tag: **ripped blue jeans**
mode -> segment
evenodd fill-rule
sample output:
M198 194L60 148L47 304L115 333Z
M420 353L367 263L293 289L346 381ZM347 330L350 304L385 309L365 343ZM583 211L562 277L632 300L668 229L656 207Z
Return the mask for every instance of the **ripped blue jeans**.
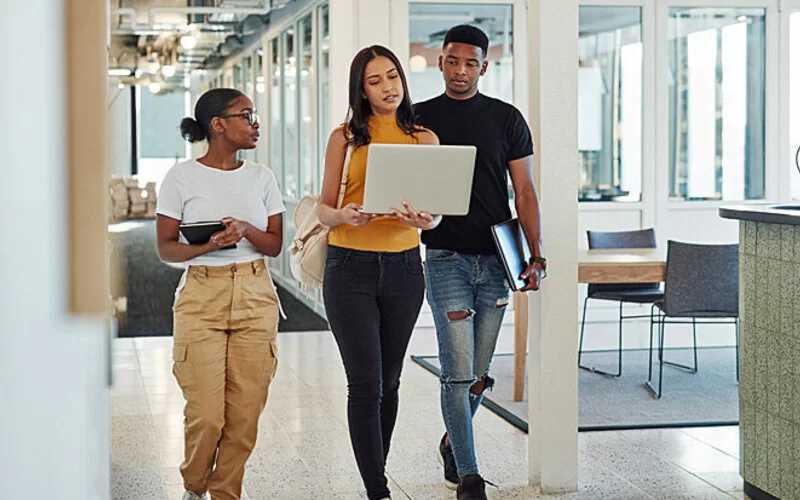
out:
M493 255L461 254L450 250L426 249L426 271L427 299L432 309L437 333L441 371L441 403L443 418L455 459L459 477L478 473L474 445L472 419L483 398L480 384L471 391L471 387L487 375L509 298L509 291L504 270L497 256Z

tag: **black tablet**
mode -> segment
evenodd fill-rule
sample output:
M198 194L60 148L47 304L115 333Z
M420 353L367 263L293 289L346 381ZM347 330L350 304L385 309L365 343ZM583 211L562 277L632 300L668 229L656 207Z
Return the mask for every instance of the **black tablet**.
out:
M527 284L526 280L519 278L520 274L527 268L530 253L524 233L518 219L512 219L492 226L492 232L498 253L498 255L505 269L510 288L515 291L522 289Z
M183 223L179 224L179 230L190 244L204 244L208 242L211 236L217 232L224 230L226 227L222 221L199 221L201 222ZM236 248L236 245L231 245L223 249Z

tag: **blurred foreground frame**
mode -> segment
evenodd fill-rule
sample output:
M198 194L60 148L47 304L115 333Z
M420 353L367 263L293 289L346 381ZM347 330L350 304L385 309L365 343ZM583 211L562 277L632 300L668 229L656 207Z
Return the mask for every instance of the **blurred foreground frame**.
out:
M68 137L67 195L68 281L69 312L77 315L110 316L108 239L107 234L107 180L108 174L106 153L107 141L106 113L108 29L107 6L104 0L65 0L65 59L64 70L67 75L67 110L64 129Z

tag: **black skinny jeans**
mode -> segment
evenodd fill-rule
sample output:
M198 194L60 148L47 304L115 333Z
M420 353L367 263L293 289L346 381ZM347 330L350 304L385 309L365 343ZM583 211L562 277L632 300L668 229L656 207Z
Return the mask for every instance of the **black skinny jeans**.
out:
M323 288L324 301L329 322L341 353L348 381L348 422L351 441L358 467L370 500L390 496L384 470L397 415L400 375L408 344L422 304L424 293L424 280L419 247L400 252L380 252L362 251L329 246Z

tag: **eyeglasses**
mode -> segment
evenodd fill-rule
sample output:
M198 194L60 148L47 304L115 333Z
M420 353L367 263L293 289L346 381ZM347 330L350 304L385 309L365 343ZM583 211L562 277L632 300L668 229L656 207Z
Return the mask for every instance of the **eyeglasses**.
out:
M232 114L220 115L220 119L221 118L242 117L246 119L251 127L256 124L260 123L260 119L259 115L255 112L244 112L242 113Z

